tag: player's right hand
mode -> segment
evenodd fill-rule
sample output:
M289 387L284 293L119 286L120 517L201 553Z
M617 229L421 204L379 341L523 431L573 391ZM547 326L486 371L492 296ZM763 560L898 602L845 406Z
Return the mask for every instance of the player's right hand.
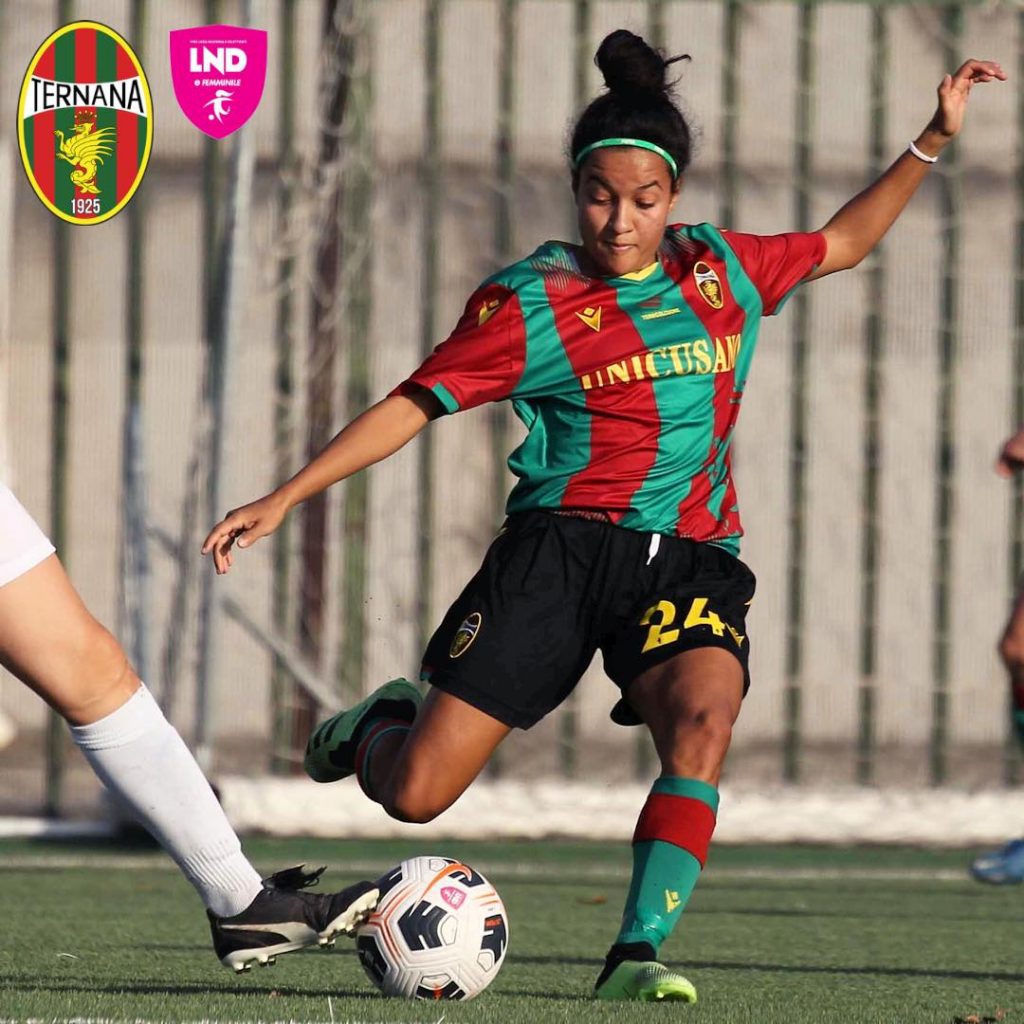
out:
M996 470L1002 476L1009 477L1016 471L1024 470L1024 427L1006 441L997 460Z
M210 531L201 549L203 555L212 554L217 574L225 574L233 564L231 549L236 542L239 548L249 547L256 541L272 533L282 522L289 508L287 501L276 491L256 501L230 512Z

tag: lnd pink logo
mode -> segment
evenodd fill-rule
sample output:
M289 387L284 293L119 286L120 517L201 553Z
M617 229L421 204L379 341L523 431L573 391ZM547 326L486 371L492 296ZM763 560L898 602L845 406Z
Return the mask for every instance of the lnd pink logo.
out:
M267 31L227 25L207 25L170 32L170 60L174 92L182 111L196 128L214 138L221 139L243 126L257 109L264 89L267 63Z
M440 893L445 902L457 910L465 900L465 893L460 889L453 887L442 887Z

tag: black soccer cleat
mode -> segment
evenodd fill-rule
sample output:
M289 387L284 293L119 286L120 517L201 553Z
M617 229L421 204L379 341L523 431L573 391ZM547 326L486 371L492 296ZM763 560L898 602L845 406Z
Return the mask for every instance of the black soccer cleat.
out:
M272 964L278 955L315 945L329 946L339 933L352 934L368 918L377 905L380 892L374 882L362 881L333 894L312 894L300 890L316 885L324 868L306 872L303 864L276 873L263 880L263 888L246 910L232 917L220 917L207 910L215 952L222 964L238 972L250 969L253 963Z

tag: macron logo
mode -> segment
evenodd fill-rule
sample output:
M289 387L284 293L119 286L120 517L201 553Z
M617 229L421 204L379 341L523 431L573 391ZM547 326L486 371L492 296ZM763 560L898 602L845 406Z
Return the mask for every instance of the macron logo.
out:
M577 311L575 314L583 323L595 332L599 332L601 328L601 317L602 307L588 307L581 311Z

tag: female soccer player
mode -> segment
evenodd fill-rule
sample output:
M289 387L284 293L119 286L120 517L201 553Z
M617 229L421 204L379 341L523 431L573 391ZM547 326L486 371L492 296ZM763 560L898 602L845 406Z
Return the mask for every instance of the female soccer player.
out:
M622 724L645 723L652 735L662 766L635 829L633 874L622 925L594 988L601 999L696 999L691 982L657 963L658 949L684 910L705 859L717 813L720 769L749 679L745 611L754 594L754 574L737 558L741 528L730 470L730 443L762 316L775 314L798 284L856 265L879 241L959 129L972 85L1006 77L997 63L971 59L939 85L938 111L916 140L876 182L844 206L819 232L758 237L700 225L667 225L690 158L690 129L671 97L664 59L640 38L621 29L604 39L595 57L609 87L580 116L571 137L571 176L582 244L552 241L490 278L473 294L453 334L396 391L355 419L297 475L266 497L226 515L203 543L220 574L232 567L232 546L246 547L274 531L292 506L397 451L436 417L490 401L512 399L528 434L508 462L519 479L508 501L508 520L427 647L421 675L432 684L425 700L403 679L388 683L361 704L324 722L308 740L307 773L325 783L355 773L364 791L398 819L423 822L441 813L464 791L511 728L528 728L564 701L599 648L608 674L622 692L611 717Z
M377 889L362 882L336 894L310 894L298 890L317 882L320 873L289 869L263 881L247 859L204 775L179 735L135 673L114 637L92 617L71 585L48 539L9 489L0 484L0 662L67 720L72 737L97 775L169 853L206 905L216 954L225 965L241 972L254 962L271 963L278 954L332 941L339 932L352 932L377 902Z
M1022 577L1013 609L999 644L999 653L1007 671L1012 693L1014 724L1019 739L1024 744L1024 579ZM1013 839L1001 849L978 857L971 864L971 873L977 880L993 884L1018 884L1024 881L1024 838ZM996 466L997 472L1008 478L1016 472L1024 472L1024 426L1018 432L1007 439L1002 448Z

